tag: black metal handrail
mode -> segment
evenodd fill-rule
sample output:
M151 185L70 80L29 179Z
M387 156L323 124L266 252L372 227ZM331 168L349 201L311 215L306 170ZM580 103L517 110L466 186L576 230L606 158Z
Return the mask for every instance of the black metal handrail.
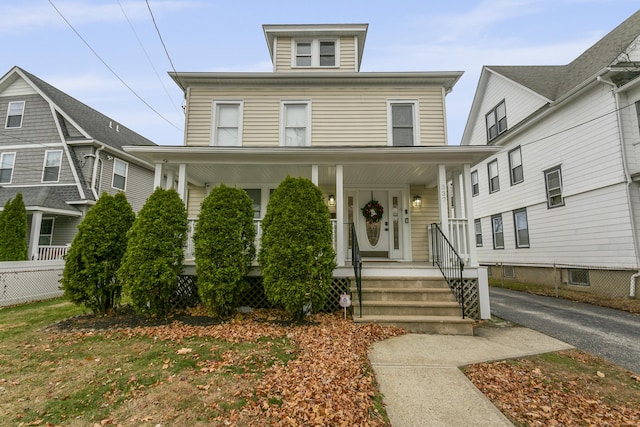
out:
M354 275L356 283L357 292L358 296L359 312L359 316L362 317L361 273L362 271L362 260L359 248L358 240L357 240L355 224L353 223L349 223L350 227L351 255L352 265L354 269Z
M463 278L464 262L437 224L434 223L430 225L430 233L433 252L432 256L433 260L433 264L438 266L449 286L459 304L461 305L462 317L465 318L465 303L463 283Z

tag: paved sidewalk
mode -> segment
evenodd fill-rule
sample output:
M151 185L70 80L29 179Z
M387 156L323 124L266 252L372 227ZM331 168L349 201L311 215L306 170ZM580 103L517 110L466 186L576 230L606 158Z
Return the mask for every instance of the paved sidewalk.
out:
M477 426L496 427L513 425L466 377L458 367L474 363L507 359L573 348L568 344L527 328L515 327L500 327L496 328L477 328L474 336L455 336L412 334L396 337L375 343L368 354L383 396L389 418L394 427L466 427Z

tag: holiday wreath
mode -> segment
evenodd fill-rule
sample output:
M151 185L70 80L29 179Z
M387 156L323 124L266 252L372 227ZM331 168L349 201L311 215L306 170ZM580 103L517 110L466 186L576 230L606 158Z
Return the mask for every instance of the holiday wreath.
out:
M362 209L363 216L367 219L365 220L375 223L381 220L383 216L384 209L376 200L372 200L366 204Z

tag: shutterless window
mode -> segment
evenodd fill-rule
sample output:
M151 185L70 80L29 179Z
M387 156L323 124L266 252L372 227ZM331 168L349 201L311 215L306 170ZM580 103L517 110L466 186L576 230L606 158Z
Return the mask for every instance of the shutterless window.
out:
M261 219L261 189L245 189L246 192L251 199L253 208L254 215L254 219Z
M479 219L475 219L474 224L475 232L475 236L476 246L478 247L482 247L483 243L482 239L482 235L481 220Z
M57 182L59 178L60 169L62 156L62 150L56 150L54 151L46 151L45 155L45 159L43 171L42 182Z
M306 42L297 42L295 46L296 46L296 66L301 67L308 66L312 66L312 41Z
M319 51L320 67L331 67L335 66L336 62L336 46L334 41L319 41Z
M492 193L499 191L500 187L499 183L498 166L498 160L494 160L487 164L488 166L489 192Z
M564 205L564 201L562 195L562 183L561 170L560 166L553 168L548 170L544 172L546 189L547 204L548 208L558 207Z
M54 218L43 218L41 224L38 246L50 246L52 241L53 230L54 224Z
M416 121L415 123L417 103L413 102L390 102L388 114L390 115L390 119L389 123L391 130L390 139L391 137L391 145L396 146L412 146L416 145L417 136Z
M295 56L294 67L335 67L337 64L337 44L335 40L319 40L309 40L295 41L294 45Z
M479 195L479 187L478 174L477 170L471 172L471 180L472 192L472 196L476 196Z
M493 244L494 249L504 249L504 238L502 216L500 215L495 215L491 217L492 224Z
M14 167L15 157L15 153L2 153L0 156L0 183L11 183L12 179L12 175Z
M514 221L516 244L516 248L525 248L529 247L529 234L527 216L526 209L515 210L513 214L514 216Z
M25 101L17 101L15 102L9 102L5 127L8 128L21 128L22 124L23 117L25 105Z
M569 284L574 285L586 286L590 286L589 275L589 270L583 269L568 269L568 280Z
M500 103L486 115L487 137L489 141L493 140L500 134L507 130L506 109L505 100Z
M521 150L519 146L509 152L509 159L510 175L511 185L523 182L523 168L522 163Z
M123 161L119 159L114 159L112 186L114 188L124 191L126 187L126 183L128 171L128 163Z
M214 124L213 145L222 146L241 146L242 106L242 102L214 102Z
M289 146L305 146L310 145L309 119L309 103L305 102L295 103L297 102L288 102L282 104L283 128L282 145Z

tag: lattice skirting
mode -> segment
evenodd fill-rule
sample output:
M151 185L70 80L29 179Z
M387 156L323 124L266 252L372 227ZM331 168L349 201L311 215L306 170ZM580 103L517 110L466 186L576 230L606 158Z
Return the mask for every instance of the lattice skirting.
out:
M197 277L192 275L181 275L178 281L178 290L172 302L175 309L184 309L198 305L200 302L197 289ZM252 276L247 278L249 286L247 291L240 298L239 305L254 308L275 308L268 300L264 292L262 281L262 277ZM350 282L348 278L334 278L332 282L330 291L324 306L319 312L334 312L342 309L339 305L339 299L341 294L348 293Z
M473 278L462 279L463 284L462 289L462 295L459 293L459 280L452 280L450 286L452 290L457 290L453 293L459 303L464 302L464 312L466 317L476 320L480 320L480 299L477 279ZM464 295L464 300L460 297Z

